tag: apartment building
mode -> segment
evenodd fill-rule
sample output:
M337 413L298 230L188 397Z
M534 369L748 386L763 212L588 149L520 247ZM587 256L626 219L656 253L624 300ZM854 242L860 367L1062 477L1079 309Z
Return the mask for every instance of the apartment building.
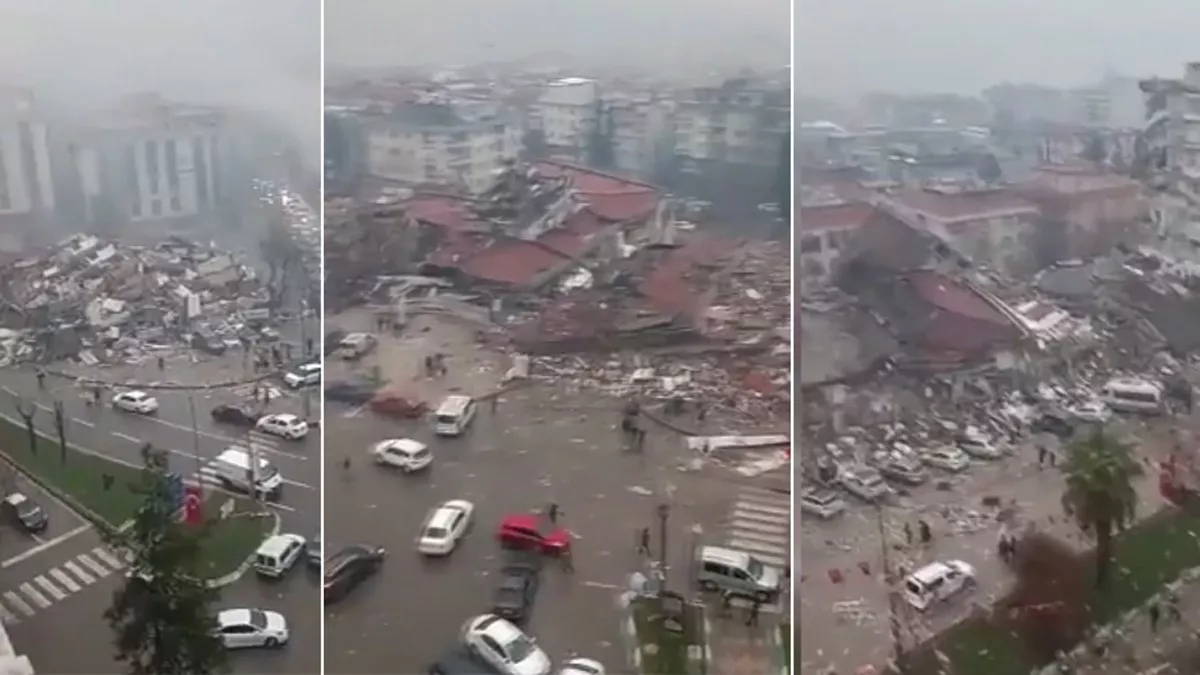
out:
M670 100L651 92L635 92L624 94L614 94L606 98L605 109L612 131L613 153L613 170L653 182L658 178L665 163L671 162L672 154L672 104Z
M522 129L518 119L500 105L484 101L454 101L441 97L431 97L408 103L401 103L381 112L363 113L361 122L366 174L406 185L446 186L477 194L490 185L498 171L521 155Z
M33 93L25 88L0 88L0 224L31 224L46 221L56 208L56 194L52 163L53 155L47 121L39 113Z
M1140 86L1145 98L1146 121L1142 136L1145 144L1147 167L1152 173L1177 175L1193 180L1200 180L1200 62L1187 63L1182 78L1174 79L1155 78L1141 81Z
M229 191L236 141L224 113L218 109L174 104L153 96L127 99L121 106L91 124L75 129L68 140L67 153L81 199L82 218L88 224L104 226L119 222L144 223L194 220L215 217Z
M527 123L530 130L540 134L544 148L539 148L539 154L563 157L578 162L587 161L589 144L600 120L600 113L604 106L599 83L593 79L578 77L567 77L546 83L530 107Z

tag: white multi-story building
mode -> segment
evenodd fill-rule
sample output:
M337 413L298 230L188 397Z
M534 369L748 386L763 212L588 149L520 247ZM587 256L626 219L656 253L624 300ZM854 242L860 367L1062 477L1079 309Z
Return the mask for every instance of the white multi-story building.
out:
M1155 174L1174 173L1195 181L1200 180L1200 61L1186 64L1184 77L1180 79L1151 79L1140 82L1145 99L1147 120L1142 135L1147 155L1148 168Z
M364 115L362 127L366 150L366 170L368 174L391 181L414 185L443 185L463 188L473 193L481 192L490 185L499 169L520 156L522 129L516 118L498 106L478 101L430 100L396 106L385 113Z
M669 158L672 151L671 103L648 93L643 94L615 95L606 98L605 106L612 129L614 170L648 180L652 180L661 163Z
M732 80L717 87L701 87L690 90L680 97L676 104L675 119L675 155L686 165L690 163L719 162L728 164L758 166L773 169L779 164L781 144L790 127L790 94L785 90L767 90L742 80Z
M595 130L601 105L601 89L595 80L571 76L548 83L530 108L529 126L543 135L547 154L567 157L581 162L586 160L590 140Z
M223 113L213 109L174 105L157 98L138 97L112 113L110 122L94 124L79 131L68 149L83 199L84 218L87 222L100 224L112 221L147 222L197 219L213 214L221 205L228 185L226 164L230 164L233 140Z
M0 89L0 222L22 220L34 223L43 220L56 209L56 195L52 167L52 156L47 123L38 113L32 91L18 88Z

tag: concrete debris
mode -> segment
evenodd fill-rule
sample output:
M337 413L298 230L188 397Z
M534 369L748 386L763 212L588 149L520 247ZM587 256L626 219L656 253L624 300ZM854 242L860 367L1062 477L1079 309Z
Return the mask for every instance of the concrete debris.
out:
M62 359L76 359L88 365L141 362L146 359L170 356L173 351L191 349L219 355L233 349L261 350L279 342L281 336L273 327L288 318L273 307L269 293L252 268L239 262L233 254L172 236L151 247L126 246L88 235L76 235L0 271L0 341L4 355L0 363L29 362L49 363Z

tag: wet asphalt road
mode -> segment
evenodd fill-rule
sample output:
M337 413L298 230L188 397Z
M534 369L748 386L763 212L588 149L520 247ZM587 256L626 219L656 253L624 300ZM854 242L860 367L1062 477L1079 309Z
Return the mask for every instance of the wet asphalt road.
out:
M327 404L326 553L348 543L383 545L390 552L382 573L326 612L326 650L329 673L416 672L454 645L463 622L487 609L502 554L493 535L504 514L540 508L553 500L561 506L563 524L576 533L574 574L549 565L528 628L556 662L570 651L602 661L613 671L625 667L617 630L616 597L640 562L633 549L636 529L650 524L658 498L638 491L661 492L670 477L655 461L658 444L679 443L672 437L651 436L645 456L622 452L615 428L619 403L562 395L552 398L547 388L532 387L507 394L494 417L484 404L472 428L462 438L434 440L427 421L391 421L366 412L346 418L347 408ZM457 497L475 503L475 526L447 560L427 561L415 554L414 540L431 507ZM406 436L430 443L436 459L430 472L407 476L375 465L367 460L367 447L378 440ZM682 569L686 555L683 537L675 537L670 563ZM341 465L346 456L353 460L349 471Z

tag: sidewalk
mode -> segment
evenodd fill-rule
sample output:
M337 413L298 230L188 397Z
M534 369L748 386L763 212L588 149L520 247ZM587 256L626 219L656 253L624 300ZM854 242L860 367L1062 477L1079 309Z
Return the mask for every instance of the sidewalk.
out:
M714 623L711 645L713 662L708 675L768 675L778 672L778 660L774 658L771 651L777 647L770 637L770 632L778 630L776 622L764 617L760 625L755 627L745 626L746 613L735 609L728 618L715 613L711 616Z
M1108 641L1108 653L1102 656L1088 655L1071 672L1075 675L1189 675L1197 671L1197 656L1200 652L1200 582L1194 581L1178 587L1179 606L1182 620L1173 620L1165 602L1160 602L1161 617L1156 631L1152 631L1147 610L1143 608L1132 615L1127 623L1114 633Z

